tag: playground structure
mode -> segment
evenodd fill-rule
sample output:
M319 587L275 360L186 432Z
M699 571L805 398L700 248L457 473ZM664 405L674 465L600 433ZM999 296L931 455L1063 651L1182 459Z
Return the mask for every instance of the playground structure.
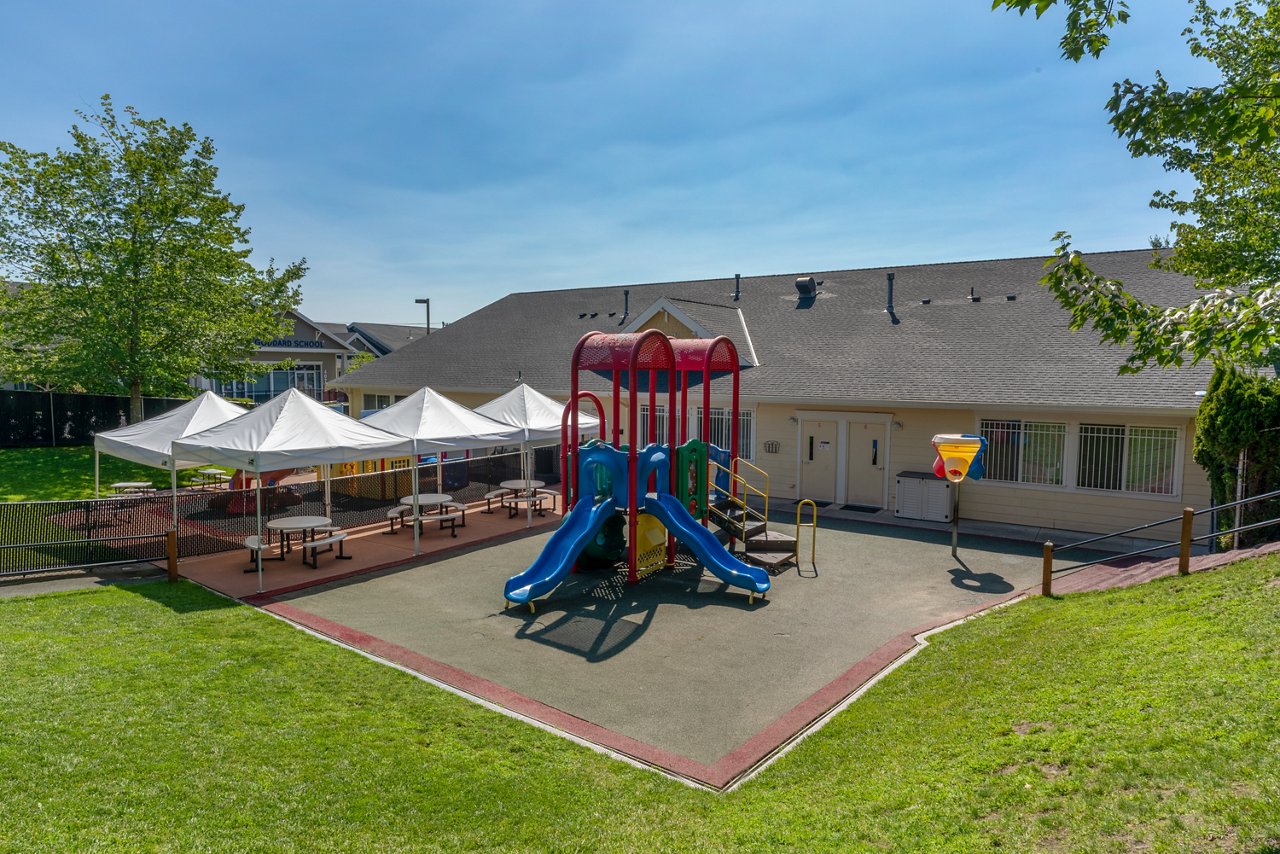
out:
M952 531L951 552L953 557L958 558L959 510L959 486L966 479L980 480L985 474L984 457L988 441L983 437L972 434L935 434L931 444L938 455L932 468L935 476L946 479L957 486L953 492L951 517Z
M529 605L558 586L583 558L597 565L624 564L630 584L674 563L678 539L704 567L727 584L747 590L750 603L770 590L770 573L735 556L733 547L740 542L746 559L774 569L796 558L795 538L766 529L768 490L751 485L739 471L740 465L765 474L738 457L739 357L732 341L722 336L711 340L671 339L656 330L630 334L587 333L574 348L571 369L571 396L563 411L561 440L566 518L532 566L506 582L505 602ZM710 441L711 380L717 376L732 378L730 448L719 448ZM584 370L609 377L612 387L612 419L596 395L579 389L579 373ZM659 436L658 395L665 396L666 441L638 448L642 386L647 398L647 437ZM599 417L599 436L583 445L577 413L582 401L592 402ZM700 382L702 387L701 436L689 438L689 389ZM764 513L747 505L747 494L764 498ZM622 429L622 395L628 395L626 434Z

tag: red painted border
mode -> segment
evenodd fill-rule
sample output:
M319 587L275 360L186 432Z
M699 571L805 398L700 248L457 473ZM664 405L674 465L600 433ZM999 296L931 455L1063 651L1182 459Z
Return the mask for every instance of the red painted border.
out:
M915 636L1022 596L1021 590L984 602L956 616L896 636L717 761L707 765L603 727L481 677L339 623L318 616L288 603L267 601L270 595L258 597L264 610L339 641L395 663L464 692L613 751L717 789L726 788L786 744L917 645Z

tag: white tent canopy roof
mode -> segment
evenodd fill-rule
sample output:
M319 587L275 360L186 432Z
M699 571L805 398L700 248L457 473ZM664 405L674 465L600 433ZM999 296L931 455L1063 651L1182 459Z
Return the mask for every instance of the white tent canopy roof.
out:
M211 391L206 391L190 401L172 410L141 422L96 434L93 441L96 451L145 465L168 469L172 442L203 431L243 415L247 410L227 401ZM175 466L180 469L195 467L206 463L179 457Z
M314 465L386 457L407 456L412 453L412 442L336 412L295 389L289 389L256 409L233 420L173 443L173 452L178 458L236 467L247 471L260 472Z
M395 434L416 440L418 453L432 451L461 451L519 444L522 440L522 431L494 420L465 407L427 387L423 387L390 407L367 415L360 423L374 426Z
M524 441L552 440L559 442L561 435L561 421L565 405L522 382L510 391L495 399L476 408L475 411L494 420L519 429ZM580 411L578 420L580 433L585 433L598 427L599 422L597 418Z

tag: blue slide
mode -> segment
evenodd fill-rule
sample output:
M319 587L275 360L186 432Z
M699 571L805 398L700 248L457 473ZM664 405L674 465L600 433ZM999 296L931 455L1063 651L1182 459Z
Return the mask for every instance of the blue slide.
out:
M615 502L611 497L593 506L590 500L578 501L548 542L535 562L525 571L509 579L504 590L505 600L514 603L526 603L553 590L569 572L580 553L614 512Z
M764 593L771 587L769 575L762 569L743 563L733 556L715 536L692 516L675 496L668 494L652 494L646 497L644 509L653 516L692 551L704 567L726 583L756 593Z

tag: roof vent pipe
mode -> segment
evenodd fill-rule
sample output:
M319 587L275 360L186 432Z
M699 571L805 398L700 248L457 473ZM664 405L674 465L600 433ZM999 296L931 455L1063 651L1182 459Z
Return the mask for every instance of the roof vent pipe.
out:
M972 302L981 302L981 297L975 294L975 287L970 287L970 293L968 299Z
M740 274L735 273L735 284L734 301L740 301L740 281L741 277Z
M629 289L624 289L623 293L624 297L624 307L623 316L620 323L624 323L628 319L629 313Z
M887 272L887 303L886 310L890 315L894 314L894 304L893 297L895 272Z

